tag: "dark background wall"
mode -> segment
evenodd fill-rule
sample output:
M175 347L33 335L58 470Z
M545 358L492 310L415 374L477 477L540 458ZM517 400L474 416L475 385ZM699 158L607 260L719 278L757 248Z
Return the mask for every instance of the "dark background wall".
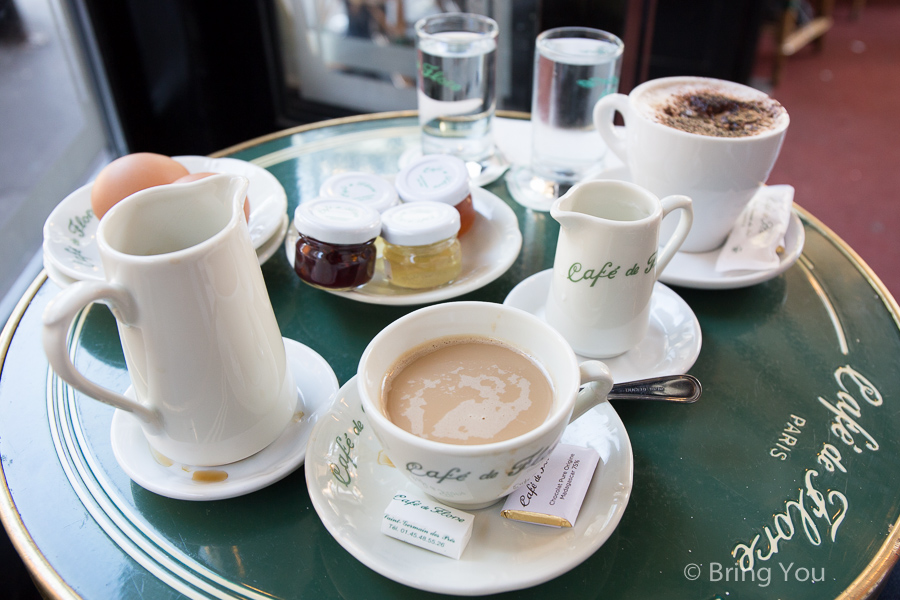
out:
M273 0L226 2L212 0L85 0L86 12L97 39L100 60L108 78L113 102L129 149L170 154L206 154L285 127L350 114L346 109L297 100L297 90L288 90L282 77ZM558 26L579 25L604 29L622 37L627 45L622 78L623 92L646 79L675 74L710 76L744 82L750 77L764 3L748 0L561 0L547 1L534 0L514 3L513 59L514 87L502 109L530 111L534 33Z

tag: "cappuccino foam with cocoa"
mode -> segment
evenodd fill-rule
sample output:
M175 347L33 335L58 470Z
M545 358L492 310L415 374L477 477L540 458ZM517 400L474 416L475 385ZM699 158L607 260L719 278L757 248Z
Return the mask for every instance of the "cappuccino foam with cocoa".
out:
M442 338L412 351L397 361L384 378L382 389L382 401L385 414L394 424L418 437L451 444L485 444L511 439L538 427L548 418L553 401L553 391L549 378L535 362L518 350L488 338L467 336Z
M730 85L725 80L712 83L705 82L695 84L677 83L648 88L638 99L637 105L645 117L656 122L685 132L714 137L748 137L780 129L787 122L787 114L782 105L765 94L744 86Z

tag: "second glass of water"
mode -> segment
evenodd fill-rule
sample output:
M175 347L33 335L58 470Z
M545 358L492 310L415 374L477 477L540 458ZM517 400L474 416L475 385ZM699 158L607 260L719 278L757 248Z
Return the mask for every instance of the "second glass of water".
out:
M562 27L543 32L536 38L531 124L532 128L531 165L514 168L506 177L512 196L523 205L538 210L547 210L559 194L600 166L607 148L594 128L592 116L594 106L601 97L618 90L624 44L617 36L604 31L581 27Z
M416 23L417 49L418 110L423 139L422 150L423 154L452 154L468 162L485 165L496 152L490 132L496 103L496 63L498 24L492 19L482 15L466 13L443 13L424 18Z

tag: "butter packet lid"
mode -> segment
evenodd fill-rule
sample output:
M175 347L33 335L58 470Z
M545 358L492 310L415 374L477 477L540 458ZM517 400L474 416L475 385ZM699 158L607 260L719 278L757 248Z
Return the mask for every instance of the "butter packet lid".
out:
M789 185L774 185L761 187L741 213L717 258L716 272L724 272L734 270L765 270L777 268L780 263L780 254L784 252L784 240L790 220L795 188Z
M508 496L500 514L505 518L554 527L573 527L600 458L599 453L593 449L563 444L559 444L541 468L523 485Z
M460 558L472 534L474 515L446 506L424 497L417 497L405 491L398 491L385 511L382 522L381 533L422 548L456 559Z

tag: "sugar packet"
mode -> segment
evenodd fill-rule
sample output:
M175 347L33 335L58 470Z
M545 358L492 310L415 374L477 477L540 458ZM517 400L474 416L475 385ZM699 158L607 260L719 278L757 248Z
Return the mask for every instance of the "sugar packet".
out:
M716 263L716 272L723 272L737 270L766 270L776 268L780 263L780 255L784 252L785 236L790 221L794 195L794 188L789 185L762 186L742 212L718 255Z
M460 558L472 534L474 515L441 504L425 497L403 491L398 491L386 509L382 521L381 532L391 537L454 559Z

